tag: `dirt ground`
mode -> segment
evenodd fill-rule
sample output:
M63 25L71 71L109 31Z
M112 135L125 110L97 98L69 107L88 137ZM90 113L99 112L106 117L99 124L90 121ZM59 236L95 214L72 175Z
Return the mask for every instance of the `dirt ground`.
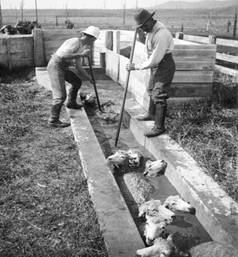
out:
M78 157L77 150L70 127L63 129L52 129L47 126L51 95L35 83L29 76L27 81L23 79L15 79L11 81L7 76L4 80L10 83L0 84L0 101L1 105L0 112L0 204L0 257L50 257L107 256L103 239L100 232L95 212L88 192L87 183L82 173L80 161ZM62 117L66 117L65 112Z

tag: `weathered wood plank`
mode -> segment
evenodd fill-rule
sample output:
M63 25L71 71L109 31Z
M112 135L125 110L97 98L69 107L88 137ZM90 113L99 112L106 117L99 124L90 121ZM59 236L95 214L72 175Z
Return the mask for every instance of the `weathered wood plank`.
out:
M119 71L119 60L120 56L112 51L110 50L106 50L106 74L111 77L114 81L118 81Z
M201 58L202 57L211 58L215 58L215 54L216 52L212 49L204 49L200 50L196 49L183 49L185 50L174 49L173 52L173 56L178 57L197 57Z
M191 42L206 43L206 44L209 43L209 39L208 37L204 37L198 36L188 35L184 34L184 40L191 41Z
M43 33L41 29L35 29L33 30L34 50L34 65L37 67L41 67L45 66L45 61L44 46Z
M229 46L217 45L217 52L222 53L224 53L236 55L238 54L238 47Z
M187 70L189 72L191 70L209 70L213 71L214 69L214 61L210 59L210 60L199 61L195 60L194 61L188 60L181 61L179 57L178 59L175 59L176 66L176 70Z
M220 53L216 53L216 59L219 60L231 63L238 64L238 56L226 55L228 54Z
M212 91L212 83L208 84L199 84L201 83L195 84L183 84L185 83L178 84L176 83L171 85L170 96L173 97L207 97L211 95Z
M193 44L195 45L191 44L193 45L175 45L174 48L175 50L179 49L180 50L193 50L191 49L196 50L211 50L216 51L216 45L212 44Z

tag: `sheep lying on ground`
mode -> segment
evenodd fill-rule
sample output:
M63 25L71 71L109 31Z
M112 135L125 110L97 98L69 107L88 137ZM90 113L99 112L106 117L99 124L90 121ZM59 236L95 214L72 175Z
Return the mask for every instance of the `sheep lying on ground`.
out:
M168 163L163 160L158 160L154 161L148 160L145 165L145 170L143 174L144 174L144 176L154 177L159 176L164 174Z

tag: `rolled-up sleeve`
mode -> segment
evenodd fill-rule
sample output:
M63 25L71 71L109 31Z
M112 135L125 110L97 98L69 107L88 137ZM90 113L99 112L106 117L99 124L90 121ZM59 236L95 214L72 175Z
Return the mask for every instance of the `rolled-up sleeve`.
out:
M155 47L150 57L144 62L136 65L136 68L141 70L151 68L157 66L163 58L166 53L168 52L171 41L171 37L169 33L168 34L166 30L160 30L155 36L154 41Z

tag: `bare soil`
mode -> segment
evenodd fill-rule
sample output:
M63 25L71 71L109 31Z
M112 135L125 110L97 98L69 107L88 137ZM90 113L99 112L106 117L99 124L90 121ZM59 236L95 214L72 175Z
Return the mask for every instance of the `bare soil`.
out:
M0 84L0 117L1 121L0 126L0 257L50 257L107 256L107 254L94 209L88 193L87 182L82 174L82 170L76 147L70 127L63 129L53 129L46 126L49 113L51 94L42 89L32 80L17 79L8 84ZM62 116L66 117L65 111Z

